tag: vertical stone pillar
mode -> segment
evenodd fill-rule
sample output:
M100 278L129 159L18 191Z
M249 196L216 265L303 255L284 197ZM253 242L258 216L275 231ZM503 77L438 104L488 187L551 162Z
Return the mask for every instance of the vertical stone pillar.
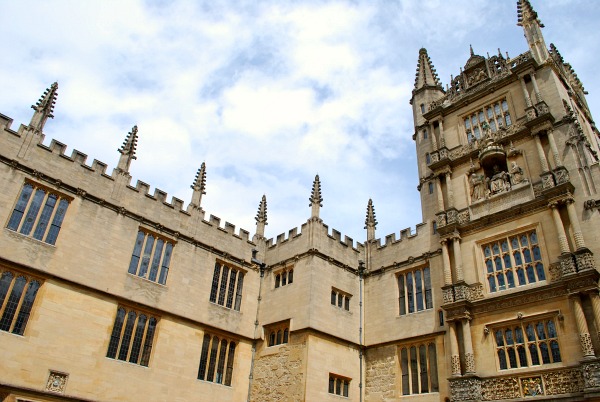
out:
M548 205L551 209L553 218L558 237L561 254L569 253L570 252L564 227L558 209L558 202L553 202Z
M566 200L567 210L570 222L573 229L574 241L577 250L581 249L586 248L578 217L574 204L574 198L570 198Z
M428 132L429 132L432 143L433 151L438 150L438 143L437 139L435 135L435 131L433 129L433 125L431 124L429 124L427 128Z
M582 350L584 357L594 357L594 351L587 323L586 321L581 303L580 295L576 295L572 297L574 314L579 334L580 341Z
M461 374L460 359L457 339L455 326L455 322L448 322L449 329L450 341L451 363L451 376L460 376Z
M475 363L472 342L470 324L470 319L466 318L462 320L463 338L464 342L465 360L465 370L466 374L475 374Z
M441 180L439 176L437 176L435 182L436 183L437 201L438 211L443 211L445 210L444 205L444 201L441 184Z
M596 293L591 293L590 296L591 301L594 315L594 319L596 324L596 330L599 337L600 337L600 296Z
M526 87L526 84L524 80L524 77L521 77L520 80L521 85L523 93L526 103L527 107L531 107L532 106L532 102Z
M544 150L538 133L537 133L533 135L534 137L535 142L538 154L540 160L540 164L543 172L547 172L549 169L548 164Z
M542 102L541 94L538 87L535 75L535 73L531 73L530 75L534 89L535 94L536 98L536 103L538 103Z
M448 171L445 174L446 183L448 198L448 207L450 208L454 206L453 188L452 186L451 177L451 173L452 172Z
M455 263L455 272L456 282L460 282L464 281L464 278L462 264L462 259L460 243L461 238L459 234L455 231L453 239L453 248Z
M562 162L559 153L558 148L555 141L554 134L553 135L554 130L552 129L548 129L547 131L547 135L549 142L554 161L556 167L562 166Z
M445 238L440 241L442 248L443 265L444 273L444 279L445 285L452 285L452 280L450 260L448 250L448 244L449 239Z

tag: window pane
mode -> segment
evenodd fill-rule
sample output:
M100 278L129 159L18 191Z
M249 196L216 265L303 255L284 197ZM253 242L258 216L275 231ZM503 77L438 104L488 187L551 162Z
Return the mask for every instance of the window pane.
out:
M399 298L399 309L400 315L402 315L406 314L406 299L405 295L404 276L399 274L398 278Z
M280 274L277 274L275 277L275 288L278 288L280 285Z
M4 312L0 321L0 330L9 331L20 300L23 293L24 288L27 282L26 278L20 275L15 281L11 292L6 304Z
M529 346L529 350L532 363L532 365L540 365L539 358L536 344L530 344Z
M132 255L132 257L128 271L131 274L136 274L139 263L142 248L145 235L142 231L138 232L136 241Z
M234 358L236 345L234 342L230 342L229 346L229 350L227 360L227 366L225 379L225 383L223 383L227 386L231 386L233 368L234 364Z
M148 366L149 362L150 355L152 347L153 339L156 327L157 322L155 318L151 318L149 321L148 327L144 343L144 347L141 360L140 365L144 366Z
M33 191L33 186L26 184L23 188L14 209L8 224L7 227L12 230L16 231L17 230L23 216L31 195Z
M152 251L154 243L154 238L151 234L146 237L146 242L143 254L141 258L141 265L138 274L141 277L145 277L147 272L150 261Z
M40 215L36 228L32 237L38 240L42 240L48 226L49 221L56 204L57 196L51 193L48 197Z
M168 274L169 266L173 248L173 246L171 243L167 243L164 256L162 263L159 279L159 283L164 285L166 283L166 279Z
M208 356L208 352L210 344L210 337L208 334L204 334L203 342L200 361L198 375L197 379L204 380L205 378L206 371Z
M242 292L244 275L241 271L238 275L238 280L236 292L236 299L234 309L237 311L239 311L241 307L242 296Z
M512 347L507 349L508 354L509 358L510 366L511 368L515 368L519 367L517 365L516 354L514 348L513 349Z
M437 361L436 350L435 346L432 342L428 347L429 353L429 366L431 386L430 392L439 392L439 387L437 371Z
M219 292L218 303L220 305L224 305L225 299L226 288L229 274L229 267L223 265L222 272L220 286Z
M423 298L422 287L421 272L422 271L418 270L414 272L415 283L416 293L416 297L417 311L421 311L424 307Z
M158 239L156 243L156 247L153 255L152 262L148 279L152 281L156 281L157 276L163 249L164 243L163 239Z
M212 338L212 344L208 369L207 376L206 380L212 382L214 381L214 374L216 366L216 362L218 349L219 340L216 336Z
M519 346L517 349L519 360L520 367L526 367L528 366L526 354L525 349L523 346Z
M227 343L226 339L221 341L221 346L219 355L219 359L217 368L215 382L221 384L223 381L225 366L225 362L227 350Z
M123 308L119 308L116 316L107 353L107 357L111 358L115 358L116 356L122 328L125 316L125 311Z
M402 383L402 394L405 395L409 395L410 393L409 382L408 359L407 350L408 349L404 348L401 351L401 361Z
M232 269L231 272L229 284L228 289L226 307L231 309L233 302L235 290L235 286L237 274L237 271Z
M220 274L220 269L221 267L218 261L215 265L213 276L213 281L212 283L210 296L209 300L212 302L216 302L216 298L219 280Z
M292 284L293 282L293 272L295 271L291 270L290 270L288 274L288 284Z
M285 286L287 283L287 274L285 271L280 275L282 275L281 278L281 282L282 286Z
M55 214L51 225L45 240L46 243L53 245L55 244L56 240L66 213L67 208L69 204L67 200L61 199L58 204L58 208Z
M122 339L121 346L119 352L118 359L121 360L126 361L129 350L131 339L136 318L136 312L130 311L127 315L127 320L123 334Z
M498 349L498 351L497 351L500 369L503 370L508 368L506 359L506 355L504 349Z
M541 343L540 346L539 346L542 357L543 364L549 364L550 362L550 357L548 349L548 345L545 343Z
M6 271L2 273L2 275L0 279L0 309L1 309L4 303L5 298L11 283L13 279L13 274L10 272Z
M410 348L410 357L411 365L412 393L415 394L419 393L419 384L418 367L416 347L414 347L414 346Z
M561 362L561 357L559 349L559 345L558 345L557 341L551 341L550 344L552 356L552 360L554 363L559 362Z
M133 338L133 341L130 355L129 362L138 363L138 360L142 344L143 337L146 325L147 319L146 315L140 315L136 327L135 334Z
M22 335L25 329L25 327L29 318L30 312L38 290L41 285L36 281L31 281L28 286L18 315L14 326L12 332L15 334Z
M27 235L31 232L43 200L45 196L45 191L41 189L37 189L30 205L23 224L21 228L20 233Z
M538 280L545 280L545 274L543 264L540 262L539 261L536 265L536 271L538 278Z
M429 309L433 307L432 300L431 282L430 275L430 269L431 268L427 267L423 270L424 279L425 293L425 300L426 308Z
M408 310L409 314L410 313L414 312L414 302L412 273L408 272L406 276L407 288Z
M425 393L429 392L428 376L427 369L427 365L426 348L424 344L419 347L420 369L421 391L421 393Z

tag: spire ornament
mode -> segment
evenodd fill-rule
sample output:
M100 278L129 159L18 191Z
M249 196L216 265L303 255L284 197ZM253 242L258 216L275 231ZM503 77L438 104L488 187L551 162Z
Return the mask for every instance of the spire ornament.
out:
M365 224L365 229L367 229L367 240L369 241L375 239L375 231L377 223L375 214L375 210L373 204L372 199L369 199L368 203Z
M195 179L192 185L190 186L193 190L193 192L191 204L197 208L201 208L201 203L202 195L206 195L206 167L205 162L202 162L201 166L198 170L196 174Z
M54 82L50 87L46 89L36 104L30 107L35 111L30 122L29 127L35 132L41 134L48 118L54 118L53 112L57 97L58 83Z
M259 204L258 211L255 219L257 223L256 234L257 236L264 237L265 231L265 226L268 225L267 220L267 204L266 195L263 195L261 200Z
M137 159L137 157L135 156L138 138L138 129L137 125L134 125L131 130L126 137L121 148L117 150L121 154L117 168L121 172L128 173L132 160Z
M543 35L541 30L544 26L541 22L536 11L533 8L529 0L517 0L517 14L518 18L517 25L523 27L524 34L534 59L540 64L546 61L549 57L549 53L545 43Z
M315 177L311 194L311 197L309 198L310 204L308 205L312 207L312 217L318 218L320 211L320 207L322 207L322 203L323 199L321 195L321 187L319 175L317 174Z
M425 48L421 48L419 52L418 64L417 67L414 87L413 92L422 88L427 87L436 87L443 91L439 78L435 69L431 61Z

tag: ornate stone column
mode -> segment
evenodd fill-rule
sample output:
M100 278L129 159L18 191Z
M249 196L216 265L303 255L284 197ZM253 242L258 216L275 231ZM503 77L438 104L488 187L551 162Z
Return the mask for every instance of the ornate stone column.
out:
M448 198L448 208L450 208L454 206L454 201L452 184L451 179L451 171L446 171L445 174L446 183Z
M438 144L432 124L429 124L427 128L427 130L429 130L430 137L432 142L432 146L434 151L438 150Z
M464 342L465 360L465 374L474 374L476 370L475 369L475 363L472 342L470 326L470 322L469 318L462 319L463 338Z
M577 294L572 297L574 314L579 334L580 341L582 352L585 357L594 357L595 355L587 323L584 314L581 302L580 296Z
M547 172L549 169L548 164L544 150L539 137L539 133L534 133L536 134L533 134L541 166L542 168L542 172Z
M573 233L576 249L581 249L586 248L578 217L574 204L574 199L569 197L566 201L567 206L567 210L570 222L573 229Z
M440 241L442 248L443 265L444 271L444 279L445 285L452 285L452 280L450 260L448 250L448 243L449 239L445 238Z
M559 153L554 137L553 132L555 131L552 129L548 129L547 131L547 135L553 157L554 162L556 167L562 166L562 162Z
M534 89L535 94L536 98L536 103L538 103L542 102L541 94L538 87L535 75L535 73L530 73L530 75Z
M524 77L521 77L520 80L521 85L523 93L526 103L527 107L531 107L532 106L532 102L526 87L526 84L524 80Z
M600 297L597 292L596 294L595 292L590 294L590 297L592 305L594 315L594 319L596 324L596 330L599 337L600 337Z
M461 238L457 231L453 235L453 248L455 264L455 277L457 282L461 282L465 280L464 279L462 264L462 259L460 243Z
M557 233L558 237L561 254L565 254L570 252L565 231L560 214L558 210L558 202L554 201L549 204L550 209L551 208L553 219Z
M439 175L435 178L437 197L437 201L438 211L443 211L445 210L444 205L444 201L441 184L441 180L439 176Z
M461 376L460 358L459 353L458 344L455 327L456 323L452 321L448 323L449 329L450 341L451 363L451 376Z

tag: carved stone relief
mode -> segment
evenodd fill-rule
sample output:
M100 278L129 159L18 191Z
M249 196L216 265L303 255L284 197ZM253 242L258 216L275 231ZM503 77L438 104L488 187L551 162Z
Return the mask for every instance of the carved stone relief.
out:
M46 390L59 393L64 393L68 377L68 374L55 371L50 371L46 385Z

